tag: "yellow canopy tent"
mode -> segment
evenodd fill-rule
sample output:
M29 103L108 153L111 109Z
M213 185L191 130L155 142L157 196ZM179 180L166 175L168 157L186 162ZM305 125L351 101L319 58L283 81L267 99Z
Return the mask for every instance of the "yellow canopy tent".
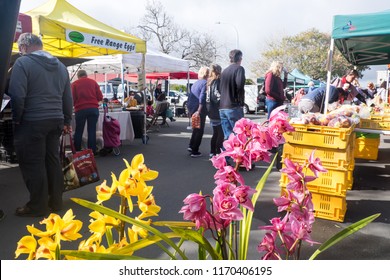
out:
M112 54L122 54L135 52L140 53L146 53L146 42L139 38L118 30L95 19L82 12L64 0L50 0L43 5L24 13L32 17L32 25L33 33L41 36L44 45L44 49L55 56L64 57L84 57L105 55ZM16 42L13 47L13 51L18 51Z

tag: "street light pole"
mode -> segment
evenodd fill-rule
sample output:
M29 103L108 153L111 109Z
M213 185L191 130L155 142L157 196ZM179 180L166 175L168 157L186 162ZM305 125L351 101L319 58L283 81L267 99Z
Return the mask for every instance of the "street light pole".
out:
M222 22L219 21L214 24L222 24L231 25L234 29L236 33L236 48L239 49L239 34L237 29L236 26L230 23Z

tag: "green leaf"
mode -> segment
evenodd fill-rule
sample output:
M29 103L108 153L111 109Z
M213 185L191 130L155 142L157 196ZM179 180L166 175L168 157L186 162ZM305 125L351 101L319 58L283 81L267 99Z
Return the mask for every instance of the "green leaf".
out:
M80 205L87 208L107 215L121 220L128 223L136 225L158 236L176 251L181 257L181 258L186 260L188 259L182 251L176 245L173 241L168 238L165 234L158 230L150 226L145 224L140 221L122 214L118 212L104 206L85 200L77 198L70 198L75 202Z
M101 253L89 252L74 250L61 250L61 254L66 256L70 256L82 259L89 260L145 260L147 259L143 258L135 256L118 254L108 253Z
M151 235L147 237L130 244L123 247L117 250L116 253L121 254L131 254L131 253L149 246L153 245L162 240L162 238L156 235ZM164 233L166 237L170 238L180 238L180 235L176 233L172 232L167 232L169 233Z
M194 242L198 244L204 248L210 255L213 260L220 260L222 259L220 255L217 251L214 250L214 249L209 242L203 235L196 231L192 230L177 228L172 228L173 231L177 233L183 238Z
M194 222L180 221L153 221L152 224L156 226L174 227L183 227L190 228L195 227L195 223Z
M112 245L114 241L113 240L112 229L111 227L107 227L106 230L106 234L105 232L107 243L107 245L110 246Z
M339 242L348 236L358 231L366 226L382 214L378 213L377 213L361 220L349 226L338 233L329 239L318 248L309 259L310 260L311 260L315 259L318 255L337 243Z
M246 260L248 251L249 239L251 228L252 221L253 217L253 212L242 208L244 216L243 220L240 223L240 239L239 254L238 258L241 260ZM254 195L253 193L252 202L254 209L255 207L261 192L271 172L275 162L277 158L277 154L275 154L274 159L265 172L255 188L257 192Z

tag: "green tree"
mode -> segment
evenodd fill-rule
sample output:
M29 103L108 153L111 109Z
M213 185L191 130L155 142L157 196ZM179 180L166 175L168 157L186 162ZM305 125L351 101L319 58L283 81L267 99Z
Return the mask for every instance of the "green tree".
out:
M251 70L259 77L263 77L265 73L268 69L273 60L283 61L285 66L291 71L296 68L305 74L315 79L326 81L327 75L327 69L326 69L328 53L330 48L331 36L326 33L322 33L315 29L311 29L292 36L288 36L273 40L267 43L266 49L261 54L261 59L252 63ZM332 77L340 77L345 74L346 70L354 67L342 56L342 54L335 48L333 56L332 67ZM360 75L362 71L370 68L366 66L361 66L357 68Z

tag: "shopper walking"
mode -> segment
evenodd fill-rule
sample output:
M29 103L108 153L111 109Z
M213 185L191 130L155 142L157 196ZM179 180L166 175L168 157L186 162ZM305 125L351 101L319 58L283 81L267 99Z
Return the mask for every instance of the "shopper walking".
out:
M204 132L206 118L207 114L206 103L206 97L207 81L209 74L209 67L201 67L198 73L198 80L192 85L190 94L188 98L188 104L187 102L188 111L191 117L194 115L200 117L200 128L193 128L188 150L193 158L199 157L203 155L199 151Z

